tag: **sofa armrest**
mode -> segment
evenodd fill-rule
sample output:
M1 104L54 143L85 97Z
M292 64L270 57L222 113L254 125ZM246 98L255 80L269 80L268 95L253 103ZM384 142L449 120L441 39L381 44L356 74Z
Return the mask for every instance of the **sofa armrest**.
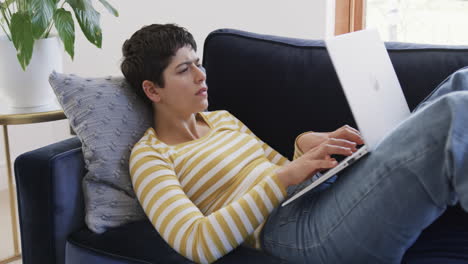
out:
M85 171L80 141L76 138L71 138L21 155L16 159L14 164L17 187L18 207L21 232L23 264L37 263L62 264L65 259L65 248L66 240L70 233L84 227L84 207L81 184Z

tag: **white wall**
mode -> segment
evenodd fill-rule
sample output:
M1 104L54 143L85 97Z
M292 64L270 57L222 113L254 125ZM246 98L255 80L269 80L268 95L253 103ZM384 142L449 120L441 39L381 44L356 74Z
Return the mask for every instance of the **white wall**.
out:
M88 43L77 25L77 34L75 46L75 58L73 63L68 56L64 54L64 72L73 73L84 76L95 76L120 75L119 64L120 64L122 43L134 32L143 26L154 23L176 23L188 29L194 36L199 47L199 55L201 59L204 39L212 31L219 28L234 28L259 33L312 39L323 38L332 34L334 25L334 0L241 0L231 1L213 0L197 1L123 0L109 0L120 12L120 17L116 18L109 14L97 1L93 1L96 7L102 14L101 23L103 30L103 44L101 50ZM66 120L39 124L11 126L9 130L12 153L12 161L19 154L60 140L69 137L69 131ZM3 140L0 144L1 149L0 158L0 189L6 188L6 179L3 146Z
M103 48L99 50L87 42L81 35L77 40L76 57L72 64L67 56L64 67L65 71L79 74L95 76L120 74L119 67L121 56L121 46L125 39L129 38L131 34L143 26L154 23L169 23L174 22L188 29L194 36L199 47L199 56L202 57L202 49L204 40L211 31L220 28L232 28L245 30L253 32L303 38L322 38L328 34L327 30L331 26L327 18L333 16L332 8L333 0L247 0L225 1L216 0L194 1L171 1L149 0L130 1L131 0L122 0L118 1L111 1L120 12L120 18L114 18L99 6L102 15L103 33Z

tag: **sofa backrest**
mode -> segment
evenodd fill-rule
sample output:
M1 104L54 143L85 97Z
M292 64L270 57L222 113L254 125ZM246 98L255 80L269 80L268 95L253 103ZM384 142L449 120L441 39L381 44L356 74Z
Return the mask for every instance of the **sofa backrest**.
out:
M323 41L317 40L309 40L263 35L230 29L220 29L209 34L204 44L203 64L207 72L207 81L209 89L209 110L228 110L240 119L258 136L288 158L292 158L294 138L303 131L331 131L345 124L356 126ZM448 46L402 43L385 43L396 72L411 110L422 100L442 81L456 70L468 65L468 46Z

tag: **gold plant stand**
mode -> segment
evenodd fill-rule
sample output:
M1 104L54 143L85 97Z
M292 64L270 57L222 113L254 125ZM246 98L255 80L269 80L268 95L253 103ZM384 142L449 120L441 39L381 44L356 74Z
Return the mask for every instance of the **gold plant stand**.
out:
M8 257L5 259L0 260L0 264L6 264L21 259L21 255L19 241L16 212L16 199L13 174L11 166L10 148L8 130L8 125L28 124L52 121L61 120L66 118L59 104L56 102L46 106L26 108L15 108L7 107L4 103L0 102L0 123L3 127L5 150L5 155L7 170L8 187L11 219L12 237L14 248L14 252L13 256Z

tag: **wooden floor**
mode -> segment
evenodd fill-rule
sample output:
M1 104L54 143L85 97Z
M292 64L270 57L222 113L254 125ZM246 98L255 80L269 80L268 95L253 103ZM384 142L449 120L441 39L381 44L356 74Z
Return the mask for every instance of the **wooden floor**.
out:
M14 252L13 244L13 240L11 226L10 209L9 205L8 192L7 190L0 190L0 264L5 259L12 256ZM21 264L22 262L21 260L17 260L9 264Z

